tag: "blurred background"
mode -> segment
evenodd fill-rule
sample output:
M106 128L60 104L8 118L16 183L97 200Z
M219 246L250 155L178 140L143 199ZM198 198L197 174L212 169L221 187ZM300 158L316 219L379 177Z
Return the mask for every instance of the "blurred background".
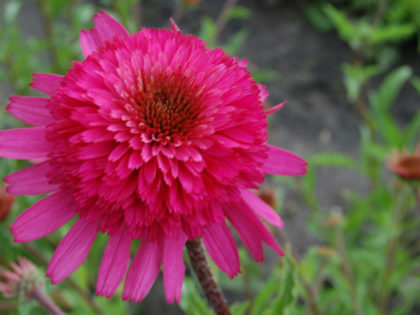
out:
M115 17L132 33L143 27L169 27L169 18L173 17L182 31L200 36L210 48L221 47L227 52L248 60L250 70L255 80L266 85L270 95L264 106L268 108L284 100L288 102L281 111L269 117L269 142L300 154L310 163L308 175L298 179L269 177L259 194L278 211L285 222L285 229L272 231L288 252L287 258L280 259L267 249L265 263L255 264L245 250L241 248L242 274L233 280L213 268L235 314L420 314L420 148L416 154L415 148L420 142L420 0L299 0L295 1L275 0L95 0L0 0L0 127L6 129L23 125L4 110L10 95L37 95L28 85L34 72L66 73L74 60L83 60L78 39L80 30L93 27L93 15L103 9ZM46 292L63 311L72 314L211 314L192 274L188 273L180 306L166 304L162 281L157 281L148 297L138 305L121 302L121 290L110 300L95 296L95 280L106 238L100 236L84 265L69 279L56 286L46 284ZM8 230L15 217L40 197L10 198L1 187L0 192L0 265L7 269L20 255L32 260L43 274L54 248L65 233L64 228L41 240L27 244L14 244ZM39 305L18 292L12 299L0 297L0 314L46 314ZM0 159L0 173L2 177L25 166L26 162Z

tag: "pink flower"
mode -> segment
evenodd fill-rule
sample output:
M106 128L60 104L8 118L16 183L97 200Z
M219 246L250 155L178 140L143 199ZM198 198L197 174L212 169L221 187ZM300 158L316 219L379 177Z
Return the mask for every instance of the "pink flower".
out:
M19 257L17 263L11 262L12 271L5 269L0 273L0 291L4 297L9 298L16 296L21 292L27 295L35 289L42 288L44 284L42 279L36 266L30 261L24 258Z
M162 266L167 302L179 301L184 274L183 251L186 240L201 237L209 254L222 271L233 277L240 271L238 251L226 219L237 232L255 260L264 260L262 242L283 256L283 251L258 217L278 226L284 225L278 215L251 190L264 180L264 173L292 176L305 174L306 162L295 154L267 144L267 128L266 115L279 109L283 104L264 112L262 104L268 94L263 86L255 83L246 68L246 63L230 56L220 49L208 50L200 39L192 35L183 35L173 22L172 30L144 29L131 35L115 20L102 11L94 19L96 28L80 33L81 46L86 59L75 63L65 76L50 74L35 74L31 86L49 97L12 97L8 109L11 114L36 127L0 131L0 155L7 158L22 159L44 159L42 162L7 176L8 192L12 194L51 194L22 213L10 228L16 242L28 242L44 237L75 217L79 218L56 249L48 267L47 274L53 283L58 283L73 273L85 260L98 232L107 233L110 237L100 266L96 292L109 298L127 274L122 299L139 302L148 294ZM130 266L130 243L141 238L141 245Z
M407 150L402 150L400 153L397 149L393 151L390 157L388 157L387 165L389 169L402 178L406 179L419 180L420 178L420 144L417 144L414 154L410 154Z

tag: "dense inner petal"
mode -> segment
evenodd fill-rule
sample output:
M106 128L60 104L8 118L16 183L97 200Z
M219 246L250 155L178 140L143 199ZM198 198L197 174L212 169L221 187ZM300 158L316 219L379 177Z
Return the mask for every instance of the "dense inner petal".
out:
M229 202L239 195L239 189L255 187L255 183L263 180L262 165L267 156L266 139L266 119L260 100L260 89L240 63L220 50L207 50L199 39L173 31L146 29L123 39L116 38L80 63L76 63L65 77L60 88L47 105L56 121L47 127L47 138L54 147L49 157L54 170L49 174L50 182L72 191L73 198L78 205L80 215L90 221L100 220L99 229L113 235L125 221L132 238L155 238L163 232L167 235L175 235L182 230L191 238L202 234L205 227L213 223L221 223L225 220L221 204Z

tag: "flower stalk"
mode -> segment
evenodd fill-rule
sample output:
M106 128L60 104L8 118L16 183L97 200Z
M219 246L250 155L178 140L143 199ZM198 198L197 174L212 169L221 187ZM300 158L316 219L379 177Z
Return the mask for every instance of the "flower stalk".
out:
M300 268L297 268L298 274L298 278L301 283L302 284L308 299L309 309L310 313L314 315L320 315L321 313L318 308L316 300L315 291L312 287L310 283L305 279L302 273ZM284 233L279 229L274 229L274 234L280 241L284 246L290 248L291 258L297 266L301 266L301 261L299 256L293 247L291 243Z
M86 292L83 288L79 286L77 282L70 278L69 277L66 281L69 286L76 291L89 306L95 314L104 315L105 313L88 292ZM49 262L46 256L34 246L33 245L24 243L23 246L27 251L35 257L41 262L45 265L47 266Z
M357 294L356 280L355 280L349 257L346 246L343 233L339 225L335 229L336 247L337 251L341 259L341 267L344 275L347 280L349 285L351 298L352 300L353 314L358 315L362 314L360 307L360 305Z
M395 192L395 204L392 215L392 222L394 222L395 230L391 234L386 247L385 267L382 274L380 281L379 299L378 303L379 309L383 314L386 314L389 307L392 290L391 284L389 280L391 278L392 274L396 267L397 262L395 258L397 253L401 246L400 239L404 226L404 221L408 207L407 201L409 198L410 191L406 185L401 186L397 179L394 185L396 187Z
M54 315L60 315L64 314L60 309L44 292L44 282L40 275L40 273L36 266L30 261L24 258L19 257L16 262L10 262L11 270L6 269L1 271L0 276L1 281L0 284L0 291L5 298L10 298L23 296L27 299L31 299L35 300L49 312Z
M209 267L200 239L197 238L192 241L188 241L186 245L190 261L194 271L201 286L205 294L208 301L214 310L218 315L231 315L230 311L226 301L219 287L214 279Z
M64 314L56 304L39 288L35 287L35 288L27 293L27 296L35 300L41 305L48 311L52 314L55 315L64 315Z

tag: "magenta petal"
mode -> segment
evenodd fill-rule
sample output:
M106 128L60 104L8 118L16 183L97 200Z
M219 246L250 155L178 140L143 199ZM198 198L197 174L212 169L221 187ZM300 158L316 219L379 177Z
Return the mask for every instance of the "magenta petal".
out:
M238 65L244 68L247 68L248 66L249 61L247 59L243 59L239 61ZM260 101L262 102L265 100L261 98L261 91L262 89L260 84L257 85L260 91ZM264 89L265 91L265 88Z
M249 190L241 190L241 194L243 199L250 207L254 212L268 222L276 226L283 227L284 223L276 212L266 203L258 197L255 193L248 189Z
M170 22L172 31L179 32L180 32L180 30L177 24L176 23L173 19L174 18L170 18Z
M112 40L114 36L124 37L128 35L127 31L117 20L113 18L104 11L101 11L100 14L95 14L94 19L95 28L99 35L102 40Z
M263 261L264 259L263 246L257 231L252 226L251 222L248 222L246 218L242 217L241 213L235 209L234 211L229 207L225 209L225 213L232 225L238 233L243 243L247 247L255 261Z
M123 300L135 301L137 303L141 301L149 292L159 272L163 257L163 249L162 243L157 241L153 242L146 240L142 240L139 250L132 262L127 275L123 292Z
M83 30L80 33L80 43L83 54L86 57L97 50L98 48L102 46L102 42L99 37L96 30L94 29L93 29L89 31Z
M231 278L238 274L240 270L240 263L239 256L236 244L231 232L224 222L223 224L213 224L208 226L204 233L203 238L204 243L209 254L218 267L224 272Z
M288 151L271 145L267 145L268 149L268 157L264 164L262 168L264 172L268 174L290 176L297 176L306 174L306 170L307 162L297 155L293 153Z
M45 158L51 148L51 144L45 139L45 128L21 128L17 129L0 130L0 157L15 159L30 159Z
M265 101L269 95L269 92L266 90L265 85L261 84L257 84L259 91L259 99L262 104Z
M72 274L85 260L97 235L97 222L87 222L80 217L62 240L56 249L52 257L48 266L46 275L51 278L52 284L57 284Z
M230 222L238 233L242 241L256 261L264 261L262 242L264 242L276 251L280 256L284 256L284 252L264 225L260 221L256 215L252 211L245 202L240 202L240 203L229 207L225 207L224 210L225 214Z
M98 294L108 298L113 295L116 290L123 279L130 261L130 249L131 239L125 226L123 223L117 233L110 237L104 253L99 271L96 289Z
M110 41L116 36L123 37L128 35L128 33L124 27L116 20L109 15L105 11L101 11L101 13L94 16L94 20L95 28L88 31L81 31L80 36L80 41L82 50L85 57L86 57L97 50L104 45L106 40Z
M288 102L286 101L283 102L278 104L266 110L265 109L265 114L268 115L274 114L276 112L282 108L283 108L283 106Z
M3 180L10 185L6 188L8 193L14 195L36 195L49 193L54 192L58 190L59 186L55 185L49 183L49 179L47 178L47 174L51 169L50 165L48 161L47 161L23 169L8 175Z
M48 100L47 98L33 97L15 96L10 97L10 102L6 108L13 116L29 124L37 126L44 126L54 121L49 111L46 107Z
M183 262L183 251L185 243L187 239L185 235L181 235L178 239L171 238L165 239L163 262L163 270L164 286L166 295L166 299L168 303L172 303L175 299L178 304L181 298L182 290L182 286L184 278L185 272L185 266Z
M46 94L52 96L55 94L59 87L63 79L63 76L55 74L41 73L36 73L34 74L33 75L33 79L30 85L34 89Z
M73 218L76 214L77 206L73 201L69 192L65 191L60 191L45 198L39 201L20 214L10 228L15 242L26 242L35 240L43 237L59 228Z

